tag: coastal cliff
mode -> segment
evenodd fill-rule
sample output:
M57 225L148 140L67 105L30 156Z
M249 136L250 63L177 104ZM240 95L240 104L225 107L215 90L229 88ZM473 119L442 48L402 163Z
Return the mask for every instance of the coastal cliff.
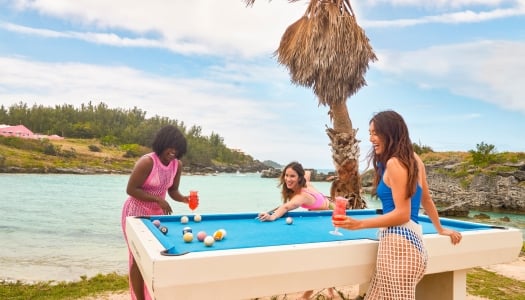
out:
M463 156L455 155L447 155L446 159L427 158L426 165L427 180L432 197L442 216L453 216L462 217L467 216L470 210L493 212L507 212L525 214L525 161L513 163L508 162L492 165L486 168L478 168L471 166ZM362 174L363 191L367 194L371 192L373 174L370 170Z
M442 214L454 216L460 216L465 214L467 210L489 211L512 212L525 213L525 163L513 165L507 165L510 171L503 171L486 174L482 173L466 174L462 176L453 176L447 171L447 167L436 165L427 166L427 176L432 196L437 206L442 207Z

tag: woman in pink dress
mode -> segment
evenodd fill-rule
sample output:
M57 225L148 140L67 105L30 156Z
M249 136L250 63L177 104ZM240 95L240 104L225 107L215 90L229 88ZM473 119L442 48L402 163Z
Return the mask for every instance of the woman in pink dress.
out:
M180 160L187 150L187 143L185 138L181 131L176 127L171 125L167 125L159 130L152 144L152 152L141 157L136 163L128 181L126 192L129 195L123 206L121 222L125 237L126 235L126 216L164 215L172 214L172 209L166 198L166 193L174 200L183 203L188 203L188 196L182 195L179 191L179 186L182 168L182 164ZM129 279L131 298L140 300L145 299L151 299L145 288L143 278L131 252L128 244L129 258Z

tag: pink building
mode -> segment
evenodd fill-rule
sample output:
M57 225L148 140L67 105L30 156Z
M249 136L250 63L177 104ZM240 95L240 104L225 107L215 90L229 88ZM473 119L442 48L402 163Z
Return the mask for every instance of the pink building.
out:
M10 136L22 138L39 139L43 138L52 139L63 139L62 137L55 135L50 136L38 134L34 134L33 132L23 125L10 126L6 125L0 125L0 135L5 136Z

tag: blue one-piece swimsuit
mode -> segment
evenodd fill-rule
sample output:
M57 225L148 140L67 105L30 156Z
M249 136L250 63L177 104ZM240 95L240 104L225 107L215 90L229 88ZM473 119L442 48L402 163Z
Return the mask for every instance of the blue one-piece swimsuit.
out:
M383 175L382 175L376 190L377 196L381 199L384 214L388 213L394 210L395 206L394 202L391 188L386 185L383 180ZM419 225L418 218L419 211L422 195L422 190L421 186L417 183L415 194L410 198L411 204L411 210L410 219ZM422 249L421 241L419 237L414 233L412 231L402 230L397 226L393 226L386 229L386 233L394 233L402 235L406 238L419 249Z

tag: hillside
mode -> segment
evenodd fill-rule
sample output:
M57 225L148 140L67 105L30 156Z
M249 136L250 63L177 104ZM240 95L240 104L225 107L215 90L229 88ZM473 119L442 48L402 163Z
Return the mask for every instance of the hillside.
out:
M50 142L58 152L54 155L47 154L31 149L21 149L0 144L0 171L4 172L15 173L21 172L24 173L127 173L131 171L137 158L127 158L123 156L126 152L117 148L104 146L96 140L76 139L51 140ZM89 147L94 145L101 151L97 152L91 151ZM146 153L147 149L142 149Z
M61 140L51 140L44 143L37 141L20 140L20 143L13 145L0 144L0 172L9 173L70 173L79 174L130 173L139 155L152 151L146 147L136 146L133 150L134 155L129 156L129 150L117 147L105 146L96 139L63 139ZM245 163L228 165L220 164L194 164L183 159L185 172L198 173L227 172L254 172L263 170L268 167L259 161L249 161Z

